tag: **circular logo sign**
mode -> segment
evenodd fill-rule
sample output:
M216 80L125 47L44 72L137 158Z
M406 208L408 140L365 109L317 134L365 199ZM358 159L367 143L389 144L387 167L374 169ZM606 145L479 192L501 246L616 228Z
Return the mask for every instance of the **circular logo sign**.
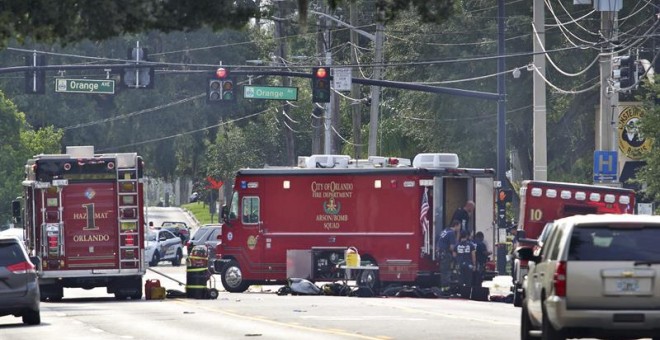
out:
M637 106L625 106L619 116L617 132L618 130L618 142L620 151L627 157L634 160L638 160L651 150L652 144L652 140L644 137L639 128L640 119L645 114L641 107Z
M232 232L228 232L227 235L227 240L230 241L233 239L233 234Z
M253 235L252 235L248 237L247 241L247 245L249 249L253 250L256 246L257 242L257 238Z

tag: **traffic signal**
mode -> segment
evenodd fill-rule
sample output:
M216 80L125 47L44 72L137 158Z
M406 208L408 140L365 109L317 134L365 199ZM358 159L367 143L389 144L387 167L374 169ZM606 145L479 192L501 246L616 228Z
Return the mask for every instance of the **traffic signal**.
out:
M224 68L218 68L215 73L214 77L208 79L207 96L207 102L232 102L236 100L234 83L234 79L230 77L229 70Z
M629 56L621 56L620 59L619 73L620 75L620 88L628 88L634 86L637 80L637 72L634 60Z
M134 62L136 66L124 68L121 78L121 83L129 88L142 89L154 89L155 69L151 66L141 66L140 63L143 62L148 61L148 50L144 48L133 47L128 49L127 57L129 61Z
M317 103L330 103L330 68L326 67L313 67L312 70L312 102Z

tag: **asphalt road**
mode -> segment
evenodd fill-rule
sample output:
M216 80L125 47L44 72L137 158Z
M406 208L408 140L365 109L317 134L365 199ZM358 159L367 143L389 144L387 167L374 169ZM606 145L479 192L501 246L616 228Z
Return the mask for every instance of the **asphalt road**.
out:
M335 296L277 296L277 286L252 286L249 292L237 294L222 292L217 300L201 300L181 298L171 298L163 300L116 301L102 289L87 290L77 289L65 289L65 299L57 303L42 303L42 324L38 326L23 326L19 317L0 317L0 339L24 340L45 339L159 339L232 339L249 338L272 339L485 339L511 339L517 337L519 324L519 310L510 304L452 299L388 298L366 298ZM165 264L154 268L173 280L149 270L145 279L159 279L162 286L172 290L186 290L175 281L185 282L186 268Z

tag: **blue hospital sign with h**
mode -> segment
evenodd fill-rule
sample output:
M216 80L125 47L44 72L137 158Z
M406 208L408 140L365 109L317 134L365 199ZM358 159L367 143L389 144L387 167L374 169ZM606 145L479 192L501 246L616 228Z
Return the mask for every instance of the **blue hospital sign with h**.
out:
M617 151L594 151L594 181L616 181L617 177L618 156Z

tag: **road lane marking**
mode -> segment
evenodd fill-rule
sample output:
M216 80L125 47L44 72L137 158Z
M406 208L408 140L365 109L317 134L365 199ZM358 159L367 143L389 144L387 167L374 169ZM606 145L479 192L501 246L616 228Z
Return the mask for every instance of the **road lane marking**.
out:
M361 339L378 340L388 339L381 336L377 337L351 333L341 330L329 329L315 328L287 323L265 318L261 316L251 316L239 314L235 312L231 312L224 310L191 303L181 299L176 299L174 302L185 305L191 306L213 312L216 312L230 316L255 321L267 323L283 327L292 328L307 331L337 335Z

